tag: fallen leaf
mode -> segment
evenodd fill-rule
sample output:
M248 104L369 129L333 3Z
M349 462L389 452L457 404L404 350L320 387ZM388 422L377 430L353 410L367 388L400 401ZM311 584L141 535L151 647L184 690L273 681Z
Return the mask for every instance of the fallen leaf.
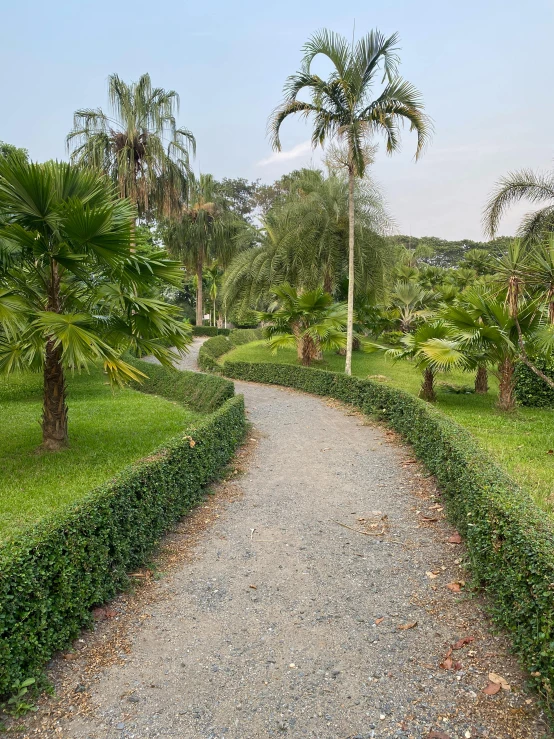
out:
M435 579L438 575L438 573L429 571L426 572L427 577L431 579Z
M382 618L375 619L375 624L378 625L382 622L384 621L384 617L380 617Z
M465 583L464 581L456 581L449 583L445 586L453 592L458 593L460 592Z
M427 735L427 739L450 739L449 735L445 734L444 732L440 732L435 730L431 730L429 734Z
M462 543L462 539L461 535L457 532L456 532L447 540L449 544L450 543L456 544L460 544Z
M444 659L439 665L440 669L451 670L449 669L455 670L459 670L462 668L462 664L458 661L453 660L451 656L452 654L452 647L447 653Z
M427 516L422 515L424 516L421 516L422 520L428 522L436 522L439 520L435 517L431 517Z
M493 695L497 694L500 690L501 688L500 684L492 682L489 682L487 686L486 687L482 689L482 692L487 695Z
M417 626L417 621L415 622L411 622L404 624L398 626L397 628L400 630L406 630L411 629Z
M547 451L547 454L551 455L554 454L554 450L552 449L551 449Z
M256 590L257 588L257 586L253 584L251 584L250 583L249 588Z
M475 640L475 638L470 636L466 636L468 637L464 637L456 642L452 647L453 650L458 650L462 648Z
M430 506L430 510L437 509L435 510L441 511L443 510L443 506L440 505L440 504L437 504Z
M500 685L501 688L505 690L510 690L510 686L505 679L501 676L495 673L489 673L488 677L490 682Z
M116 610L109 608L104 609L105 618L113 618L119 614Z

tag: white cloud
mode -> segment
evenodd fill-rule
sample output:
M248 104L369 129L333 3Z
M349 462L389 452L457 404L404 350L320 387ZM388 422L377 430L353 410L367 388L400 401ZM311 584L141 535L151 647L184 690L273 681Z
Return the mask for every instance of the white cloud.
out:
M304 156L312 151L311 141L307 140L295 146L287 151L274 152L268 157L262 160L257 163L258 166L265 166L277 164L283 162L297 159Z

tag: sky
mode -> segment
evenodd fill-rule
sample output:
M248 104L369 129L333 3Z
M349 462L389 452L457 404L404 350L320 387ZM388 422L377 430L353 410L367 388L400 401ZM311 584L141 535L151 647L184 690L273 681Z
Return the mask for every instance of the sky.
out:
M524 167L547 172L553 165L552 39L554 35L554 0L466 0L462 3L449 0L351 0L347 3L327 0L238 1L211 0L206 3L166 0L162 3L97 0L0 0L0 21L4 31L0 51L0 139L28 149L34 161L67 157L65 142L76 109L107 107L107 77L114 72L128 82L148 71L155 85L178 91L181 101L179 123L192 130L197 140L196 171L210 172L216 177L242 177L270 182L291 170L320 163L321 152L310 149L310 124L290 118L282 128L283 153L272 152L266 133L267 117L280 101L285 78L299 68L304 42L317 30L325 27L351 38L354 26L358 36L376 27L385 34L400 33L401 75L420 89L435 129L431 144L418 162L414 162L415 138L406 128L401 152L389 158L381 145L371 174L382 188L399 234L483 240L481 216L488 195L502 174ZM517 206L504 218L499 233L514 234L520 218L531 206Z

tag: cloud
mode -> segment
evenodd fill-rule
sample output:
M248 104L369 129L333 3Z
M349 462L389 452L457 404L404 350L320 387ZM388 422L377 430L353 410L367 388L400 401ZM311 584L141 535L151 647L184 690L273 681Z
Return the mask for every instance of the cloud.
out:
M311 141L307 140L295 146L287 151L274 152L268 157L262 160L257 163L258 166L265 166L277 164L283 162L297 159L304 156L312 151Z

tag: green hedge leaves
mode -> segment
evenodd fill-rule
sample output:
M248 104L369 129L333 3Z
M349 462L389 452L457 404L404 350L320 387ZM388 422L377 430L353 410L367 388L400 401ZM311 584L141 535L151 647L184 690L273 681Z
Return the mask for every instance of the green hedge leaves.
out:
M127 573L144 564L166 530L203 498L203 486L219 476L243 439L246 429L243 396L233 397L233 384L221 378L176 372L148 364L150 377L143 388L180 401L193 398L197 408L211 408L215 403L207 398L211 390L221 406L194 428L183 429L183 435L173 439L146 458L127 468L110 483L95 490L81 502L46 520L0 547L0 695L8 693L15 682L37 674L56 651L67 647L82 627L91 621L91 608L110 599L128 583Z

